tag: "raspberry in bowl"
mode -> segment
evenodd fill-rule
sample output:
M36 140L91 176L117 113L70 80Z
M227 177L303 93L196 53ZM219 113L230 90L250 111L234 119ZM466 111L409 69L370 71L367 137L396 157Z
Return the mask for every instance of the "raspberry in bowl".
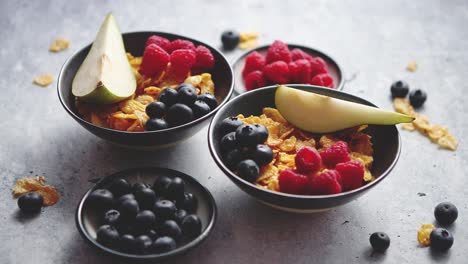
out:
M241 55L233 64L235 84L235 92L239 94L262 87L279 84L307 84L331 88L337 90L342 90L344 83L344 75L342 69L333 58L319 50L305 46L286 43L277 39L270 45L261 46L248 51Z

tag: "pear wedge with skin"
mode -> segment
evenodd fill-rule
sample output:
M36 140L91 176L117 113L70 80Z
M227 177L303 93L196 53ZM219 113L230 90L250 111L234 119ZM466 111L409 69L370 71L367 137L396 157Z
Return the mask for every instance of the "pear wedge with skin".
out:
M356 126L369 124L380 125L391 125L411 122L415 119L410 116L384 110L374 107L368 106L318 94L288 87L280 84L275 93L275 101L276 107L283 117L289 122L295 126L303 130L314 133L329 133Z

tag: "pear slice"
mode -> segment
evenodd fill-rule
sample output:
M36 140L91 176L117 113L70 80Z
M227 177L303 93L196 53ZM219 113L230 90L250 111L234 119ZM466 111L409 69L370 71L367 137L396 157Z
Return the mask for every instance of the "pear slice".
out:
M127 58L121 33L112 14L108 14L105 19L88 54L75 75L72 85L72 92L74 96L84 101L100 104L109 104L121 101L129 97L135 92L136 86L136 79Z
M360 104L317 94L283 86L282 85L277 88L275 95L275 101L276 107L286 120L295 126L303 130L314 133L329 133L363 124L390 125L411 122L415 119L413 117Z

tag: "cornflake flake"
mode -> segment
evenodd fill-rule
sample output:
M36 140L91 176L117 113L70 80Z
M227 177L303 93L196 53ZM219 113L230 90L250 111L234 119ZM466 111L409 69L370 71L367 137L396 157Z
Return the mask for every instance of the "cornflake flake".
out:
M49 74L44 74L39 76L35 78L34 77L33 83L34 83L40 86L45 87L51 84L54 80L54 79L53 75Z
M59 37L61 38L57 38L49 47L49 51L56 52L58 52L64 50L68 48L70 44L70 42L67 38Z
M59 201L60 197L59 193L55 187L45 184L46 181L44 176L35 176L37 177L25 178L17 180L16 184L13 189L12 192L15 198L16 198L26 193L31 192L36 192L42 195L44 199L44 206L49 206L53 205Z

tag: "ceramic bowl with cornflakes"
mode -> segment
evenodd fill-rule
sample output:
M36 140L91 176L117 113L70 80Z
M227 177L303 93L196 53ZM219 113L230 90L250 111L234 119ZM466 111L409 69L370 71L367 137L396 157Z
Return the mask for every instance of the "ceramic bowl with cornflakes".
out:
M381 182L390 172L398 160L401 146L399 133L395 125L363 125L327 134L314 134L303 131L295 127L283 118L275 106L275 96L276 86L270 86L248 92L235 97L218 111L210 125L208 135L209 148L212 156L218 166L230 180L245 192L263 203L278 209L294 212L305 213L324 211L347 203L359 197ZM249 150L243 147L235 151L225 151L227 145L231 144L229 136L225 137L226 126L236 122L237 128L250 125L267 128L268 133L261 147L257 146L254 150ZM320 153L322 166L315 173L313 179L318 179L319 183L304 183L305 187L299 191L296 179L288 181L288 175L301 169L296 159L301 150L306 148L314 149L315 153ZM310 85L288 85L293 88L370 106L376 106L362 98L339 91ZM330 172L348 173L356 163L361 168L358 182L349 182L350 176L336 178L337 190L333 184L329 184L325 181L332 176ZM340 149L335 145L346 145L346 162L333 165L333 149ZM259 173L251 177L254 165L244 160L243 164L237 162L235 166L230 165L237 155L247 155L249 160L254 160L259 168ZM236 129L236 137L249 130ZM324 182L329 185L324 187L316 187ZM319 174L324 174L322 179L328 177L324 180L320 180ZM229 117L236 117L232 120L225 122Z
M122 146L143 149L149 149L170 146L190 137L207 125L212 117L229 99L233 91L233 72L228 62L221 52L207 44L187 37L169 33L145 31L147 32L139 32L123 33L122 36L128 59L134 73L137 84L136 91L131 97L113 104L99 105L79 100L72 94L72 84L77 72L91 48L91 44L81 49L65 62L61 70L58 80L58 96L64 108L70 116L89 132L103 139ZM182 47L188 40L195 47L203 46L211 53L215 63L208 70L192 69L183 79L176 81L164 77L169 74L160 74L147 79L142 73L142 64L145 48L148 44L148 39L152 36L157 36L172 42L179 40L176 44ZM216 102L210 105L208 110L203 109L208 104L202 104L198 115L193 107L194 115L181 121L180 116L174 110L173 124L161 124L161 120L151 123L151 130L148 121L153 118L145 110L148 105L159 100L161 93L167 88L175 89L185 83L194 87L198 97L208 93L211 99L215 98Z

